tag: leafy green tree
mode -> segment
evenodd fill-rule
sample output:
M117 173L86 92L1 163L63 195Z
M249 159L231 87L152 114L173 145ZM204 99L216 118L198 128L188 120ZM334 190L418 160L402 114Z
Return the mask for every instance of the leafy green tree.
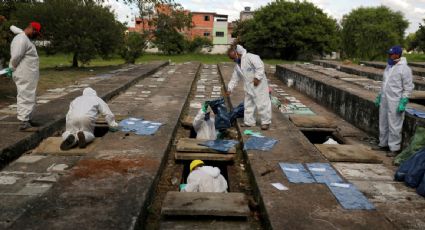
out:
M143 53L146 47L146 36L143 34L138 33L134 32L129 32L131 33L127 34L124 40L124 44L120 52L121 57L128 63L134 64L137 58L139 58Z
M404 34L409 24L402 14L401 12L396 12L384 6L378 7L361 7L353 10L342 18L342 44L344 53L347 57L354 58L360 58L370 60L375 60L383 58L385 55L385 50L394 45L403 43Z
M89 0L82 1L78 0L44 0L44 1L17 8L16 17L20 22L28 23L31 20L37 20L42 24L43 40L50 41L47 49L49 53L53 53L60 52L73 54L72 66L77 68L80 62L85 64L94 58L99 55L103 58L107 58L121 47L124 34L124 26L116 20L114 15L109 8L100 4L101 1Z
M416 33L411 33L406 37L405 41L404 46L409 51L415 50L418 46L417 38Z
M293 1L277 0L274 2L270 3L256 11L253 19L238 23L236 32L240 42L250 51L268 57L287 59L309 59L316 55L321 55L333 51L338 48L338 39L337 35L338 29L338 25L335 20L331 18L320 9L313 4L305 1Z
M425 52L425 25L421 24L420 25L418 30L415 34L415 37L414 44L419 51ZM424 22L425 24L425 20L424 18Z
M187 51L191 53L199 53L202 49L203 48L211 48L213 45L211 39L204 37L197 36L192 40L187 42L189 43L188 46Z

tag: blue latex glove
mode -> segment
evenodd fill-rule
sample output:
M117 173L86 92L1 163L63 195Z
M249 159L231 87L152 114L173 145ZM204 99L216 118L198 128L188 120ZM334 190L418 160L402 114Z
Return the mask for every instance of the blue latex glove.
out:
M179 186L179 190L181 191L188 185L186 184L180 184Z
M399 102L398 109L397 107L397 112L399 112L400 113L405 111L406 109L406 105L407 105L409 101L408 98L401 98Z
M380 107L381 101L381 94L378 94L378 95L375 100L375 105L376 107Z

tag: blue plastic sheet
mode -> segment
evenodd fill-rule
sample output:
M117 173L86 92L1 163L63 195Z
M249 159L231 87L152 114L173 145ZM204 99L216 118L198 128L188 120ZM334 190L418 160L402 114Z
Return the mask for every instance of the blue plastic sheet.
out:
M213 111L215 115L215 126L216 130L225 130L231 127L230 116L225 105L224 97L216 100L212 101L207 101L208 105L210 106Z
M423 111L417 110L412 108L408 108L407 107L406 112L410 114L421 118L425 118L425 112Z
M129 119L122 120L119 124L120 130L126 132L133 132L137 135L154 135L158 130L162 124L158 122L150 121L143 120L142 118L127 118Z
M327 184L328 187L344 209L353 210L371 210L375 209L374 205L370 203L366 197L352 184L344 184L342 185L347 185L349 187L344 187L338 186L334 184Z
M209 141L205 141L205 142L198 144L200 145L208 147L217 151L223 152L227 152L238 143L238 141L232 140L213 140Z
M236 121L237 118L244 118L244 104L243 102L240 104L229 113L230 117L230 120L232 124Z
M323 183L327 184L334 183L341 183L344 181L343 180L331 166L329 163L310 163L306 165L308 166L307 167L314 178L318 183Z
M279 163L279 165L288 179L291 183L313 183L317 182L315 180L309 172L305 169L303 165L299 163L295 164L287 163Z
M265 137L258 137L252 136L254 137L250 137L246 142L244 148L246 150L253 150L270 151L278 141L276 139Z

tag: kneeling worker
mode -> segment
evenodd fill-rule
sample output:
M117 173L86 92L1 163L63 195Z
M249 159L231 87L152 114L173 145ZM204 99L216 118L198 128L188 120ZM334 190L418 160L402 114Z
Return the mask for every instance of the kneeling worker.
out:
M181 192L209 192L226 193L228 188L227 182L224 177L220 174L220 170L216 167L204 166L204 162L200 160L193 160L190 165L190 173L187 179L187 185L181 185Z
M69 110L66 117L66 132L64 132L62 136L64 141L62 143L60 147L61 150L69 150L77 145L81 148L85 148L87 144L94 140L94 131L95 123L99 113L105 116L105 118L110 128L117 129L118 127L113 114L106 103L102 99L98 97L96 91L91 88L85 88L82 96L78 97L71 102Z
M197 134L196 138L198 139L207 140L216 140L217 136L217 133L215 127L215 121L214 117L211 117L211 112L208 111L208 103L204 102L201 109L200 110L196 116L193 122L193 126Z

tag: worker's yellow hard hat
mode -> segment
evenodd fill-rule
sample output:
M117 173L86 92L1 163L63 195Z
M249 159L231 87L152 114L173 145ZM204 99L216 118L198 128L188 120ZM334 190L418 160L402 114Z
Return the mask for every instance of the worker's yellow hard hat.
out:
M190 172L195 168L200 165L204 165L204 162L201 160L193 160L190 164Z

